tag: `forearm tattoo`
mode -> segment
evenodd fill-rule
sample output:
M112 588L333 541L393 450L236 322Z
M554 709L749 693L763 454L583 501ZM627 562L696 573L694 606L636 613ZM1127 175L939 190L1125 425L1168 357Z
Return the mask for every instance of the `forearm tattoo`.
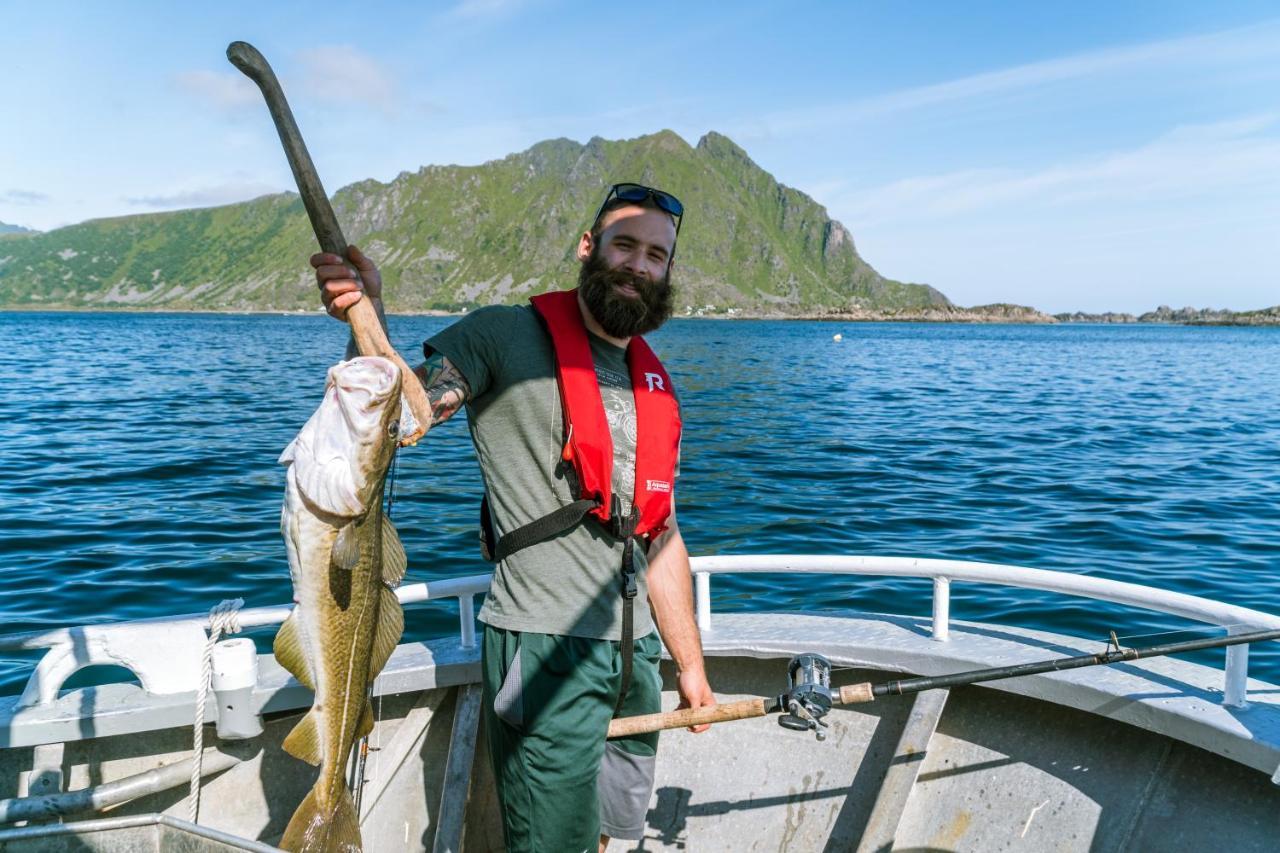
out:
M432 410L432 426L442 423L458 411L471 398L471 390L465 378L450 361L438 352L434 352L423 364L418 366L415 371L425 388Z

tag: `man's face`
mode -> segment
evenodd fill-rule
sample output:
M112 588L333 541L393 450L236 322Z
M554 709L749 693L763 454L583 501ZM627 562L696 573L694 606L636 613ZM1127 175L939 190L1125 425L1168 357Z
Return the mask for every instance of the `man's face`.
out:
M588 309L607 334L621 339L655 330L671 315L673 295L669 279L669 267L675 240L675 227L670 216L658 210L629 205L606 213L601 223L602 227L596 239L584 234L577 254L583 265L579 277L579 288Z

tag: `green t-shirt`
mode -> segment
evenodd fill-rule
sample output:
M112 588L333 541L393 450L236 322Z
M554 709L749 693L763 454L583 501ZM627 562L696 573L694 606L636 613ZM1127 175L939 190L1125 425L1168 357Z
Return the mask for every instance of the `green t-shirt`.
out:
M575 500L573 467L561 459L564 430L552 342L531 306L491 306L477 310L427 341L426 346L448 358L468 381L473 395L467 406L469 427L483 477L496 539ZM621 626L620 574L623 546L597 523L589 519L566 532L513 554L496 566L492 586L479 616L482 622L508 630L617 640ZM614 447L613 488L629 513L634 490L636 415L625 350L587 333ZM653 629L648 603L643 548L635 548L639 591L634 604L634 634L638 639Z

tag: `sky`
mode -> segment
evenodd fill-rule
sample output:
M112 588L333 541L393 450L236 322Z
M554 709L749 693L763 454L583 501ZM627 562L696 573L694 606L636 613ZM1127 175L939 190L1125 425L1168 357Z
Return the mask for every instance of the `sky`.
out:
M851 230L860 254L887 278L932 284L960 305L1014 302L1050 311L1148 311L1159 305L1249 309L1280 304L1280 5L1273 3L1132 2L672 3L593 4L551 0L453 0L437 3L77 3L0 1L4 127L0 135L0 221L47 230L93 218L230 203L294 187L260 94L224 58L229 41L249 40L273 63L328 191L368 177L384 181L427 164L479 164L553 137L624 139L669 128L693 144L709 130L727 134L779 180L809 194Z

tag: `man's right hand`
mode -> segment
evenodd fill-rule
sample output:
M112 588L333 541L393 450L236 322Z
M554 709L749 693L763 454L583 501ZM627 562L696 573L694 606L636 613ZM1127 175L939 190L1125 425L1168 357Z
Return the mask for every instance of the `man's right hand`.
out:
M355 246L348 246L347 259L331 253L318 253L310 257L310 264L315 268L317 282L326 311L337 319L345 321L347 310L366 294L375 299L381 299L381 278L376 265Z

